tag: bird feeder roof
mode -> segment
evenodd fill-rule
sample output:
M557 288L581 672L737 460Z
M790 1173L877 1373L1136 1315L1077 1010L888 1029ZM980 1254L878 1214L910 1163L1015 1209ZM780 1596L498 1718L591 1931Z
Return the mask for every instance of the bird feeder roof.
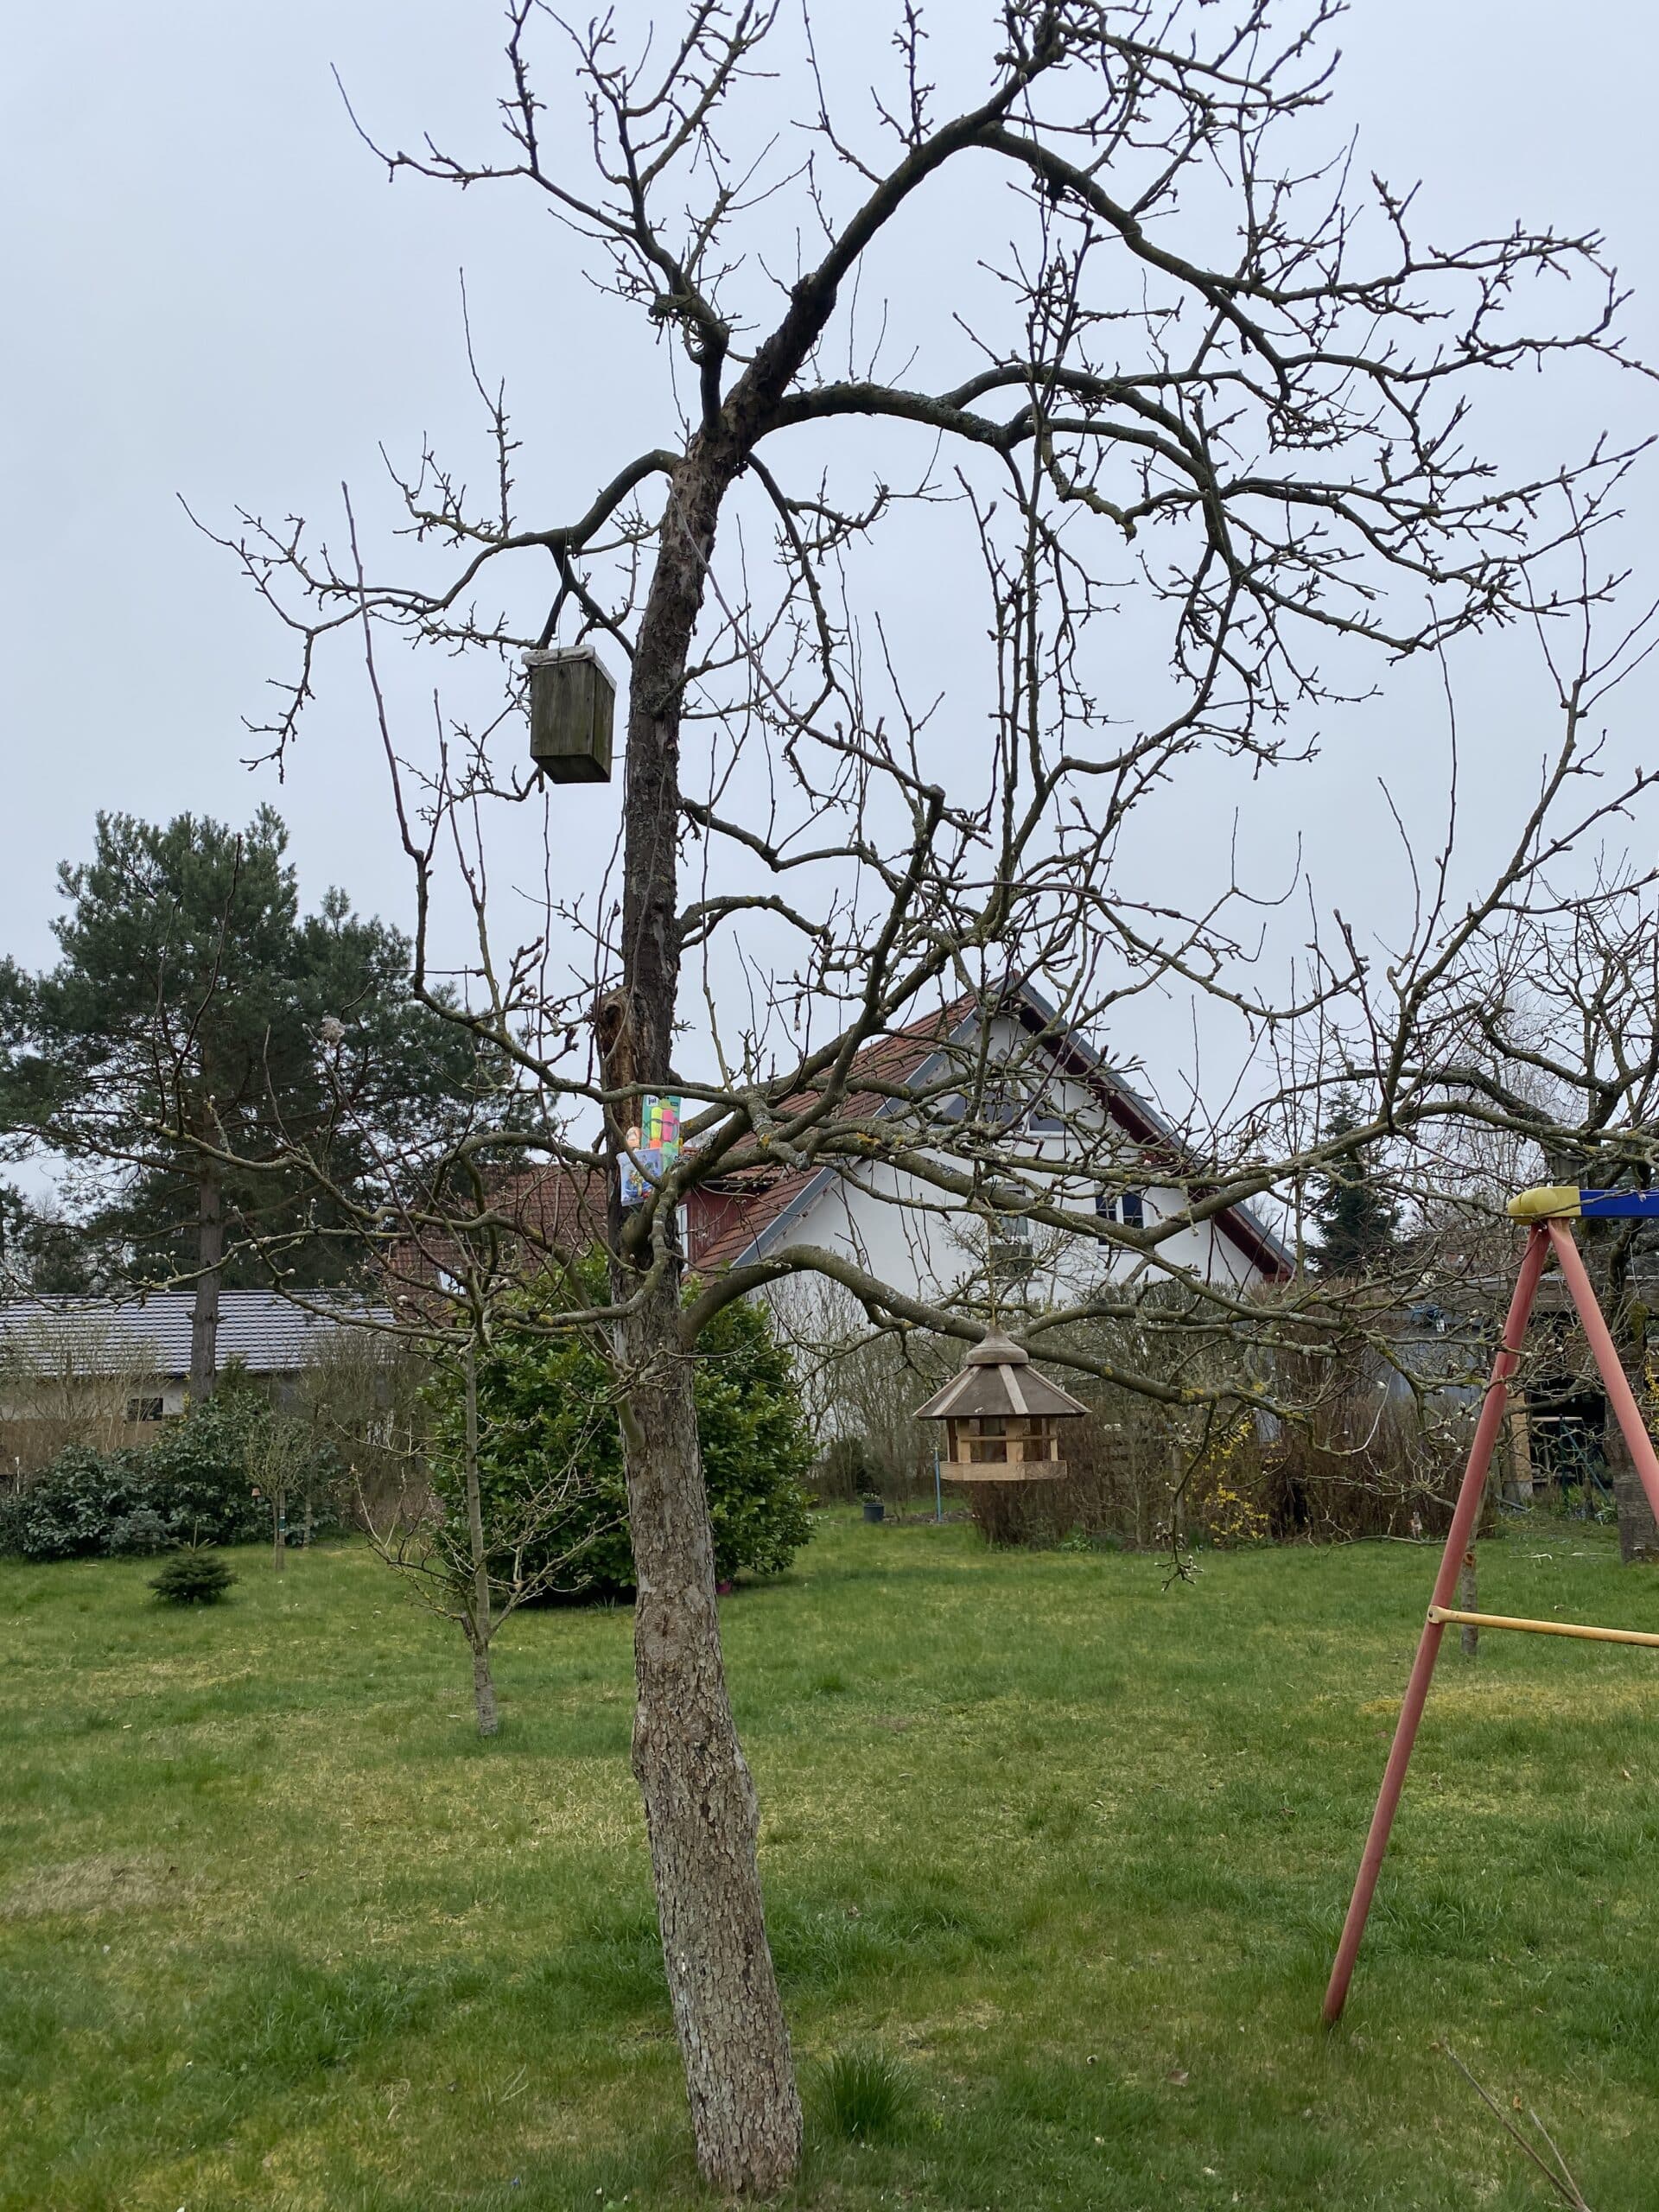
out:
M1017 1416L1068 1418L1084 1415L1087 1407L1033 1369L1027 1351L1000 1331L993 1330L969 1352L962 1371L916 1411L916 1418L934 1420Z

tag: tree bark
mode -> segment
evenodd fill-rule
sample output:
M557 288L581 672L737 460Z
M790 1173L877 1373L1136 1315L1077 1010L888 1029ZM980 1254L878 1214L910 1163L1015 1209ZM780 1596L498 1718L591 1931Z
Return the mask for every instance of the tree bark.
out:
M473 1657L474 1690L478 1734L485 1739L498 1734L499 1723L498 1705L490 1663L488 1644L474 1637L470 1639Z
M1611 1409L1604 1428L1604 1451L1613 1486L1622 1562L1625 1564L1659 1565L1659 1527ZM1632 1376L1632 1388L1636 1389L1640 1378Z
M221 1186L216 1167L204 1167L198 1178L197 1273L192 1319L190 1396L194 1403L213 1395L217 1376L217 1344L224 1235Z
M636 1575L634 1772L644 1800L668 1983L684 2067L699 2166L712 2188L769 2193L789 2182L801 2156L802 2120L787 2030L766 1936L758 1864L759 1802L730 1711L719 1638L713 1547L702 1483L690 1357L679 1340L677 1283L670 1276L656 1283L619 1332L629 1379L626 1472Z
M719 1633L712 1541L700 1459L690 1355L682 1339L678 1259L653 1254L625 1234L613 1160L640 1095L670 1087L680 960L678 912L679 740L686 660L703 596L721 504L743 460L728 420L695 438L672 481L632 670L628 718L620 990L595 1011L607 1087L632 1096L610 1112L612 1280L619 1301L639 1301L617 1327L631 1535L636 1576L634 1770L644 1802L669 1990L683 2063L699 2170L716 2190L771 2192L788 2183L798 2165L804 2130L790 2044L768 1943L758 1866L758 1802L729 1707Z
M478 1732L484 1738L494 1736L499 1730L499 1713L489 1661L489 1648L493 1632L491 1583L483 1525L480 1469L475 1344L467 1344L464 1372L464 1475L468 1529L469 1554L473 1577L472 1617L469 1632L474 1663L474 1683Z
M1622 1564L1659 1565L1659 1529L1610 1402L1605 1408L1602 1454L1612 1484ZM1646 1307L1630 1295L1628 1252L1623 1239L1609 1240L1609 1251L1596 1287L1621 1363L1638 1407L1647 1406L1646 1348L1648 1315Z

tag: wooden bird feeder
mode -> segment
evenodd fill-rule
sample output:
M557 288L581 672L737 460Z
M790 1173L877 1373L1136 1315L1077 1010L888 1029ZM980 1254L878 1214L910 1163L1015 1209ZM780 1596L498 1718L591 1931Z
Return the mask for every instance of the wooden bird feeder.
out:
M995 1328L968 1355L962 1372L917 1410L917 1418L944 1422L948 1450L939 1469L942 1479L958 1483L1016 1482L1061 1478L1066 1474L1059 1423L1086 1413L1085 1406L1032 1369L1027 1351Z
M554 783L607 782L611 779L615 684L592 645L529 652L524 657L530 677L531 758L545 776Z

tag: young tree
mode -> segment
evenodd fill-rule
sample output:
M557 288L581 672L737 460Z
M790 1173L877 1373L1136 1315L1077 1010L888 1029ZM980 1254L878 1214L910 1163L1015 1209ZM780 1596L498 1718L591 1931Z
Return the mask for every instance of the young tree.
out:
M546 1317L550 1329L607 1332L637 1580L634 1751L701 2171L716 2188L770 2190L796 2170L802 2120L756 1871L757 1802L726 1693L693 1390L698 1338L721 1306L794 1271L834 1279L884 1326L977 1337L970 1318L901 1293L866 1255L802 1243L682 1295L677 1209L693 1185L821 1168L888 1189L908 1214L1020 1215L1185 1288L1241 1332L1271 1329L1250 1303L1175 1266L1170 1241L1239 1202L1328 1170L1379 1130L1283 1143L1281 1102L1268 1101L1186 1148L1185 1205L1159 1222L1126 1223L1095 1203L1146 1179L1109 1144L1059 1180L978 1047L959 1046L942 1009L968 995L995 1014L1009 979L1042 976L1063 1038L1171 985L1211 997L1263 1039L1313 1012L1370 1037L1382 1126L1409 1128L1428 1093L1414 1048L1424 1009L1496 914L1526 899L1583 761L1567 742L1495 882L1458 913L1441 902L1381 989L1350 945L1300 1001L1268 997L1230 922L1242 887L1133 887L1133 828L1154 794L1218 756L1287 765L1309 706L1351 690L1344 658L1441 648L1484 624L1555 604L1533 564L1598 512L1611 468L1514 481L1474 449L1465 407L1483 376L1583 348L1618 357L1598 241L1512 225L1448 249L1413 237L1409 194L1357 189L1338 138L1319 148L1335 5L1313 0L1281 31L1266 5L1004 0L977 36L951 16L950 75L978 86L952 107L931 84L921 10L895 5L893 43L868 124L842 116L811 19L758 0L691 0L664 41L605 15L541 70L535 41L563 34L537 0L510 0L505 156L391 152L390 175L525 190L563 222L674 366L681 419L671 439L607 459L569 516L517 515L505 401L489 400L498 481L480 507L461 471L429 452L403 488L429 567L381 575L349 512L339 563L297 525L247 519L231 542L254 583L302 636L304 661L272 747L288 746L331 632L360 642L417 895L415 986L436 1009L428 917L446 855L472 902L480 945L462 1020L536 1097L524 1141L596 1204L610 1268L606 1303ZM517 703L520 651L597 639L629 665L616 896L551 887L540 938L503 955L490 935L483 843L489 807L527 798L511 717L456 718L429 756L395 725L377 648L385 634L498 659ZM991 650L949 735L906 706L901 640L859 628L859 558L880 524L967 534L983 560ZM907 329L899 377L855 316L906 267L949 253L952 202L995 179L1003 238L975 221L952 321ZM683 1096L691 1141L643 1204L624 1207L617 1166L645 1096ZM862 1049L906 1024L936 1022L940 1056L925 1079L872 1076ZM1586 315L1531 326L1534 279L1587 278ZM1111 1285L1030 1325L1059 1350L1070 1324L1125 1308ZM709 1026L701 1074L683 1063L683 1025L700 1007ZM443 1176L422 1172L415 1211L436 1237ZM1215 1396L1259 1402L1261 1379L1240 1376ZM910 504L894 484L906 440L916 454Z
M318 913L302 918L282 821L265 806L243 831L188 813L161 827L124 815L99 815L92 860L59 870L69 912L54 925L62 957L49 972L29 977L8 963L0 976L6 1048L0 1064L0 1126L10 1138L57 1152L101 1180L101 1201L83 1229L86 1249L124 1244L137 1281L194 1285L190 1388L199 1399L215 1386L219 1290L227 1280L338 1281L363 1245L341 1217L320 1211L317 1188L280 1166L294 1142L305 1141L348 1190L366 1173L362 1129L397 1132L438 1115L467 1083L474 1055L467 1040L408 995L409 943L385 924L353 916L343 893L328 892ZM348 1149L340 1143L342 1096L356 1108Z
M512 1612L551 1592L580 1581L585 1539L563 1542L583 1475L579 1452L556 1465L540 1465L533 1479L487 1498L480 1472L476 1341L468 1338L455 1359L454 1384L462 1406L460 1433L449 1455L438 1451L436 1465L410 1459L404 1490L393 1505L378 1514L365 1496L362 1508L372 1545L385 1562L407 1578L420 1603L461 1630L471 1656L475 1717L479 1736L493 1738L499 1728L499 1701L491 1663L494 1639ZM594 1408L589 1421L602 1420L602 1408Z
M298 1500L306 1510L308 1523L314 1516L319 1477L317 1439L310 1423L274 1406L267 1416L250 1431L247 1450L247 1471L255 1497L270 1514L274 1570L280 1574L287 1569L289 1499Z

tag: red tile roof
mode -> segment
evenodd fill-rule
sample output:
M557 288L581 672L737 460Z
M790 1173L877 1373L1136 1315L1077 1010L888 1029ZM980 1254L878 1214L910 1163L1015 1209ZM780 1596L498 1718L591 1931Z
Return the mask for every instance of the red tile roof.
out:
M502 1256L517 1273L533 1274L540 1259L583 1251L601 1239L606 1225L607 1189L604 1176L594 1170L573 1170L562 1163L540 1162L493 1178L487 1193L488 1211L505 1224L505 1241L519 1248ZM456 1271L464 1257L459 1240L437 1229L401 1239L393 1248L385 1270L391 1287L410 1290L434 1283L441 1270Z
M696 1188L687 1208L687 1259L703 1272L724 1268L742 1253L809 1187L835 1171L819 1166L799 1170L785 1167L747 1169ZM855 1120L873 1115L886 1103L886 1092L871 1085L909 1083L930 1058L949 1042L976 1007L974 997L964 995L950 1005L903 1027L872 1038L854 1058L838 1118ZM776 1110L780 1118L806 1104L808 1093L784 1102Z
M702 1273L721 1269L744 1255L791 1205L814 1190L830 1188L840 1167L833 1162L800 1170L780 1164L753 1166L714 1176L688 1193L685 1214L688 1262ZM491 1190L492 1210L518 1227L533 1252L570 1252L596 1243L606 1225L606 1184L599 1173L549 1163L519 1170ZM869 1119L888 1104L886 1086L905 1085L976 1016L979 1002L971 994L912 1022L870 1039L855 1056L836 1118L842 1122ZM1171 1179L1191 1182L1201 1166L1153 1108L1078 1039L1054 1033L1050 1041L1062 1071L1090 1085L1118 1126L1139 1146L1168 1161ZM1291 1256L1247 1206L1238 1205L1217 1217L1216 1229L1269 1278L1289 1274ZM429 1282L454 1256L437 1235L400 1245L390 1274L412 1282ZM1009 996L1008 1007L1034 1036L1051 1027L1054 1013L1027 986ZM805 1091L773 1109L780 1120L810 1103Z

